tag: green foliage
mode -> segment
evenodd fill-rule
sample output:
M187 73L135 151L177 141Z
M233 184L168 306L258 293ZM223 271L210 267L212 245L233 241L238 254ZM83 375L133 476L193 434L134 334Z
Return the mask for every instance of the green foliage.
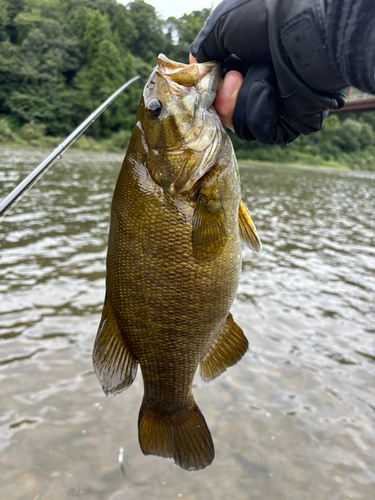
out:
M131 21L134 27L133 34L129 42L130 49L133 54L138 57L149 63L154 64L158 53L164 52L167 47L166 40L163 31L163 22L158 16L154 7L141 0L136 0L128 4L127 9L129 13Z
M4 3L7 9L8 14L9 18L9 21L12 21L19 13L23 11L25 1L23 0L4 0Z
M107 19L102 16L99 11L94 11L86 27L83 40L83 44L86 52L87 60L89 64L93 62L97 58L99 50L100 44L106 40L110 39L110 32Z
M86 32L86 28L90 20L92 14L90 10L82 4L76 9L72 10L67 13L68 23L67 23L71 31L75 38L79 40L83 47L83 40Z
M1 118L0 123L0 143L9 143L14 142L18 139L16 135L12 130L9 125L8 122Z
M49 0L24 0L23 10L17 14L13 21L17 31L17 37L18 43L21 43L27 36L30 31L36 28L43 30L48 36L54 36L56 29L60 31L60 21L61 17L60 10L60 4L57 2Z
M46 127L42 124L37 124L33 122L32 122L25 124L20 130L19 135L22 136L20 137L30 143L33 141L36 141L44 137Z
M0 113L7 115L11 113L9 108L6 103L12 92L20 83L22 80L22 74L21 59L19 55L19 47L15 46L9 40L4 42L0 43Z
M340 164L345 167L353 169L360 169L375 170L375 164L375 114L370 112L354 115L350 118L332 115L324 122L322 130L317 133L300 137L288 146L265 146L256 142L249 142L240 141L233 133L231 136L238 159L249 159L260 161L283 163L294 163L308 165Z
M129 50L133 42L137 39L139 35L136 28L134 23L132 21L129 13L124 6L119 5L116 17L114 18L112 28L114 33L117 38L118 42L118 47L120 51L125 50Z
M0 0L0 142L13 142L51 147L59 143L102 102L124 82L136 74L140 75L140 80L127 89L95 122L80 140L78 146L82 148L121 151L126 149L135 120L142 89L150 74L160 52L177 61L188 62L189 47L209 15L209 9L191 12L178 19L173 17L163 21L152 6L141 0L134 0L125 6L114 0ZM300 163L314 165L340 163L354 169L375 169L375 113L364 113L348 117L332 116L326 120L321 132L299 138L288 147L278 146L265 146L255 142L247 143L231 134L238 158L285 163Z
M16 42L17 38L17 32L14 23L14 18L23 10L24 6L24 0L4 0L3 2L5 5L7 13L6 24L6 31L12 42L12 43Z
M131 135L131 130L120 130L120 131L112 135L111 140L112 150L117 150L121 152L127 151L126 150L126 149L129 143Z
M190 14L185 14L180 18L171 17L167 19L166 25L168 30L167 35L172 43L171 52L169 56L172 59L182 62L188 63L188 57L190 50L190 46L203 26L210 13L210 9L204 9L201 11L194 11Z
M0 0L0 41L3 41L7 39L6 26L8 23L8 17L7 8L5 3L4 0Z
M337 132L337 142L341 149L346 152L354 152L363 149L366 145L374 142L374 131L368 123L357 121L351 118L349 118L343 121Z
M77 141L74 146L79 149L86 150L94 151L97 150L101 150L99 143L93 138L85 135L82 135Z

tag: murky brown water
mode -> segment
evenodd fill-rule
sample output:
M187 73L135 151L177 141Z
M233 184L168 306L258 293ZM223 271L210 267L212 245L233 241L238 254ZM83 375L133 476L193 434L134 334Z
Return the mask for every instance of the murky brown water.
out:
M247 201L264 244L261 255L243 251L243 271L233 314L246 333L251 347L243 361L209 384L196 378L195 396L211 430L216 448L216 458L212 466L195 474L182 471L169 460L142 456L137 439L137 421L143 386L139 375L130 390L106 399L92 370L91 352L104 296L105 259L111 195L122 160L121 156L70 151L32 190L0 224L0 499L55 500L80 497L86 500L178 499L227 500L338 500L355 499L372 500L375 496L375 175L367 173L343 173L302 169L250 166L242 168L243 199ZM49 152L0 148L0 194L1 198ZM122 468L118 459L122 447Z

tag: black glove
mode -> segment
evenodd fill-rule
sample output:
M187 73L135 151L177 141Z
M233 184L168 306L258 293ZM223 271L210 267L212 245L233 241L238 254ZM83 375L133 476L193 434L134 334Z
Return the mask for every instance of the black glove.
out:
M343 78L337 73L324 45L325 29L325 0L224 0L213 12L191 47L191 53L200 62L218 60L223 62L225 71L237 68L245 77L237 99L233 120L235 132L242 139L259 141L266 144L288 144L302 134L306 135L321 129L323 120L328 116L329 110L343 108L349 88Z

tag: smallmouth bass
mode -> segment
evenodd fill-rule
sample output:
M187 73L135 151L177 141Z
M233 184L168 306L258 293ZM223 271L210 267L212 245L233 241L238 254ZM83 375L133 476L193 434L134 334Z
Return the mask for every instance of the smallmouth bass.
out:
M210 432L192 394L192 381L199 364L202 379L211 380L241 359L248 347L247 339L229 312L237 289L241 266L241 238L254 252L261 249L260 241L247 209L240 199L240 187L237 167L231 142L212 105L220 78L220 65L214 62L188 65L173 62L161 54L143 92L132 136L116 186L112 203L107 265L106 294L102 315L93 351L94 368L105 394L117 394L131 385L140 364L144 385L144 396L138 420L139 440L143 453L172 458L185 470L203 469L214 460L214 447Z

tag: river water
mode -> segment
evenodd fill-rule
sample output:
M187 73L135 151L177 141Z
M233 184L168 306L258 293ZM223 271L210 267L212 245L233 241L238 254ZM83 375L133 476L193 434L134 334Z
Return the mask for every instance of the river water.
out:
M249 339L250 349L240 363L209 384L196 377L194 394L212 432L217 454L212 466L200 472L185 472L168 460L141 454L137 437L137 418L142 396L142 382L140 374L131 388L118 396L105 398L91 366L91 353L104 297L105 261L111 196L122 159L119 155L70 151L45 175L1 223L0 231L0 499L53 500L80 498L87 500L153 499L246 500L373 500L375 496L375 174L247 165L241 167L243 194L264 245L260 256L243 249L243 270L236 300L231 311ZM0 148L0 197L8 193L14 185L48 154L46 150Z

